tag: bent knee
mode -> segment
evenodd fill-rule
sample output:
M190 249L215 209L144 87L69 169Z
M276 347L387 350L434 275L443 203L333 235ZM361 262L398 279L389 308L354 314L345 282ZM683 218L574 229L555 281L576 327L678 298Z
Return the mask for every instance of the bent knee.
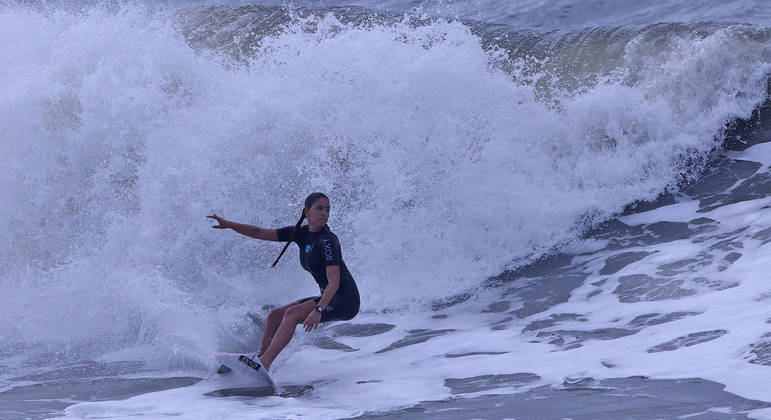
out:
M283 319L289 321L299 324L299 323L303 322L310 312L302 308L291 308L284 313Z
M285 314L285 310L281 308L277 308L272 310L271 310L268 315L268 319L271 320L276 320L280 321L284 316Z

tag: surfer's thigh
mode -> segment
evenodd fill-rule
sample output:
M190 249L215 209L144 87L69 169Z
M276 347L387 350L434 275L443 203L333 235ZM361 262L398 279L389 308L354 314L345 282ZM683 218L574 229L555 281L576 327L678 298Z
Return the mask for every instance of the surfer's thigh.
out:
M300 323L314 310L316 306L316 302L311 298L303 301L297 304L292 306L285 311L284 318L296 323Z
M311 299L314 297L310 297L295 301L280 307L274 309L268 314L279 318L279 320L283 318L286 311Z

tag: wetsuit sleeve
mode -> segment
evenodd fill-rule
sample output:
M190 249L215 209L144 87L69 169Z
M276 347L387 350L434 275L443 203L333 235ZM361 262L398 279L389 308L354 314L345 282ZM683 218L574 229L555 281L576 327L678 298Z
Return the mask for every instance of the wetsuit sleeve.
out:
M332 237L325 237L321 239L322 251L322 260L325 267L339 265L342 260L342 257L339 243L336 238Z
M283 227L276 230L279 242L285 242L290 240L292 234L295 227L293 226L286 226L288 227Z

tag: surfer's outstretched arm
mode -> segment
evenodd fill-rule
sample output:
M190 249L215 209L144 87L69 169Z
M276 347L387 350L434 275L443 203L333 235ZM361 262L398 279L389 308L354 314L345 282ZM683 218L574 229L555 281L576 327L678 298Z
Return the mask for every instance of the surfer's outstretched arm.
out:
M218 225L211 226L212 228L219 229L227 229L229 228L243 235L258 239L273 241L278 241L278 237L276 229L264 228L252 225L233 222L227 220L214 214L206 217L217 221Z

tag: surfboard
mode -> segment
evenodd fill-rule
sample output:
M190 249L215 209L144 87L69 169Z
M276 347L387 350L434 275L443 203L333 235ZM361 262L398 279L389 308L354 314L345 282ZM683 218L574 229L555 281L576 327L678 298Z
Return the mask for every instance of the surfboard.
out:
M218 390L214 396L221 396L240 395L257 396L272 395L275 390L275 386L271 378L262 366L256 354L257 353L239 353L217 352L212 355L221 365L218 371L228 388Z

